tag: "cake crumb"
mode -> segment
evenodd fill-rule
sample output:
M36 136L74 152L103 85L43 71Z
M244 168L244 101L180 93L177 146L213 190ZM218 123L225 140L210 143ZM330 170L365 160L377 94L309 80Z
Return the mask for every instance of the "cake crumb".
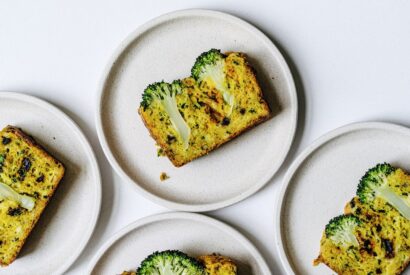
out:
M161 172L160 176L160 180L162 181L166 180L170 178L165 172Z
M165 154L162 148L157 148L157 157L164 157L165 155Z

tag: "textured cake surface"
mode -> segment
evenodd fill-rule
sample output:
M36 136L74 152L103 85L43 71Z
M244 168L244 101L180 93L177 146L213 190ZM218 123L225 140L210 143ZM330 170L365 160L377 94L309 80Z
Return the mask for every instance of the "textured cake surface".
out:
M372 205L362 203L358 197L354 197L351 201L347 203L344 209L345 214L350 214L356 216L362 221L361 225L357 227L354 233L359 243L358 247L350 247L346 249L337 245L333 242L323 233L320 245L320 256L315 260L315 264L324 263L339 274L399 274L405 270L410 260L410 221L403 216L392 206L383 200L377 197ZM406 195L410 193L410 176L405 173L402 169L396 169L387 179L390 187L400 194Z
M198 257L198 259L205 267L206 273L209 275L236 275L237 273L237 267L235 263L229 258L224 256L218 255L206 255Z
M49 201L63 176L65 170L63 164L58 161L47 153L42 147L37 144L33 138L25 134L21 129L12 126L8 126L0 132L0 182L10 187L19 194L28 196L34 199L34 208L31 210L24 208L16 201L9 199L0 199L0 265L6 266L13 262Z
M254 71L247 62L245 54L233 52L225 54L224 71L225 75L224 84L235 99L235 103L232 108L225 103L222 95L211 81L204 80L198 83L194 78L190 77L181 80L183 91L175 96L177 103L178 109L190 129L189 146L185 148L184 143L175 129L170 118L159 102L154 102L149 106L145 108L141 106L139 112L152 137L175 166L181 166L190 161L206 154L232 139L248 129L268 119L272 113L263 97L262 91L256 79Z

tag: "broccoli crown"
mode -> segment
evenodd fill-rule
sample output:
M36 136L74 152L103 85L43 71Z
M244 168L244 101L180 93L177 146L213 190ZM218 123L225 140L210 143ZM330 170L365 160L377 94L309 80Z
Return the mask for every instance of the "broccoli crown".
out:
M395 192L390 186L388 180L388 176L393 173L397 169L386 163L382 163L384 164L379 164L372 168L368 170L366 174L362 178L358 186L357 195L362 203L372 204L375 198L377 197L382 199L392 206L406 218L410 221L410 206L405 199Z
M326 237L333 241L335 244L343 246L343 247L358 246L359 244L354 233L357 226L361 224L360 219L353 215L340 215L330 220L326 226L325 231Z
M182 85L180 80L176 80L171 83L167 83L163 81L153 83L147 86L142 95L142 98L141 105L144 109L145 110L151 103L154 99L158 99L162 100L166 97L173 97L177 94L180 94L182 91Z
M199 80L201 79L201 75L207 70L207 66L214 66L219 62L224 60L225 56L225 55L222 54L220 50L216 49L212 49L208 51L203 53L199 56L198 56L194 65L191 70L191 74L192 76L195 80Z
M176 100L175 96L182 93L182 84L180 80L176 80L171 83L167 83L163 81L154 83L149 85L145 90L142 96L142 100L141 105L145 111L147 107L151 105L154 100L158 100L161 104L164 110L168 115L171 122L175 130L179 135L183 144L186 150L189 146L189 142L191 130L179 111Z
M376 196L376 190L382 186L387 185L387 176L394 172L395 168L391 166L391 165L387 163L378 164L374 167L368 170L365 175L361 179L357 190L357 194L361 201L364 203L374 200Z
M228 114L229 117L232 112L235 103L235 99L227 87L226 83L225 66L225 56L218 49L212 49L207 52L202 53L196 60L194 65L191 70L191 74L194 79L199 82L205 81L211 81L214 85L216 89L220 92L224 100L230 107Z
M160 252L155 252L150 255L142 262L140 266L137 270L137 275L206 275L205 270L202 264L195 259L190 257L184 253L180 251L176 250L167 250Z

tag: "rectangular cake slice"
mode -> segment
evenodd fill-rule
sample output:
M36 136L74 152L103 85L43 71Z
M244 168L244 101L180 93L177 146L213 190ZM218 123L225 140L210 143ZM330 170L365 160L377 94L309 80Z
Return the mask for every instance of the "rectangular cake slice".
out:
M254 126L270 118L271 111L263 96L262 91L252 68L248 63L246 57L243 53L234 52L223 54L216 50L211 50L199 56L192 70L192 76L170 83L160 82L149 85L144 92L139 112L145 125L154 139L175 166L181 166L213 150Z
M0 132L0 265L6 266L12 263L19 253L31 231L34 227L52 196L64 174L65 169L62 163L57 160L48 153L30 136L24 133L21 129L12 126L8 126Z

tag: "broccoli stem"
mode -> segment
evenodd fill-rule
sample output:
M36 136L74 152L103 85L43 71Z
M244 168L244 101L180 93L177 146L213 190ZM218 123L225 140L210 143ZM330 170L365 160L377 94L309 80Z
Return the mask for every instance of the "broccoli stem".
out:
M399 211L406 219L410 220L410 207L403 198L402 198L398 195L388 186L382 186L376 190L376 196L380 197L386 201Z
M224 92L223 95L224 100L230 107L229 111L227 115L230 116L232 112L235 102L234 100L234 96L228 92Z
M177 105L174 94L172 97L167 97L169 96L164 97L161 101L165 110L168 114L170 118L172 124L175 129L180 135L184 144L184 149L186 150L189 146L190 129L189 127L184 120L178 109Z
M345 238L352 244L357 247L359 246L359 244L356 237L353 233L352 231L350 231L343 233L345 234Z
M228 116L230 116L232 112L234 104L234 97L229 91L225 85L225 79L224 66L225 62L223 60L219 60L214 66L207 66L203 76L202 77L204 80L207 76L208 77L213 80L216 89L221 93L224 100L230 107L230 109L228 113Z
M18 193L9 186L1 182L0 183L0 199L7 199L12 200L16 202L22 207L30 211L34 208L35 204L35 200L31 197L26 195L22 195Z

